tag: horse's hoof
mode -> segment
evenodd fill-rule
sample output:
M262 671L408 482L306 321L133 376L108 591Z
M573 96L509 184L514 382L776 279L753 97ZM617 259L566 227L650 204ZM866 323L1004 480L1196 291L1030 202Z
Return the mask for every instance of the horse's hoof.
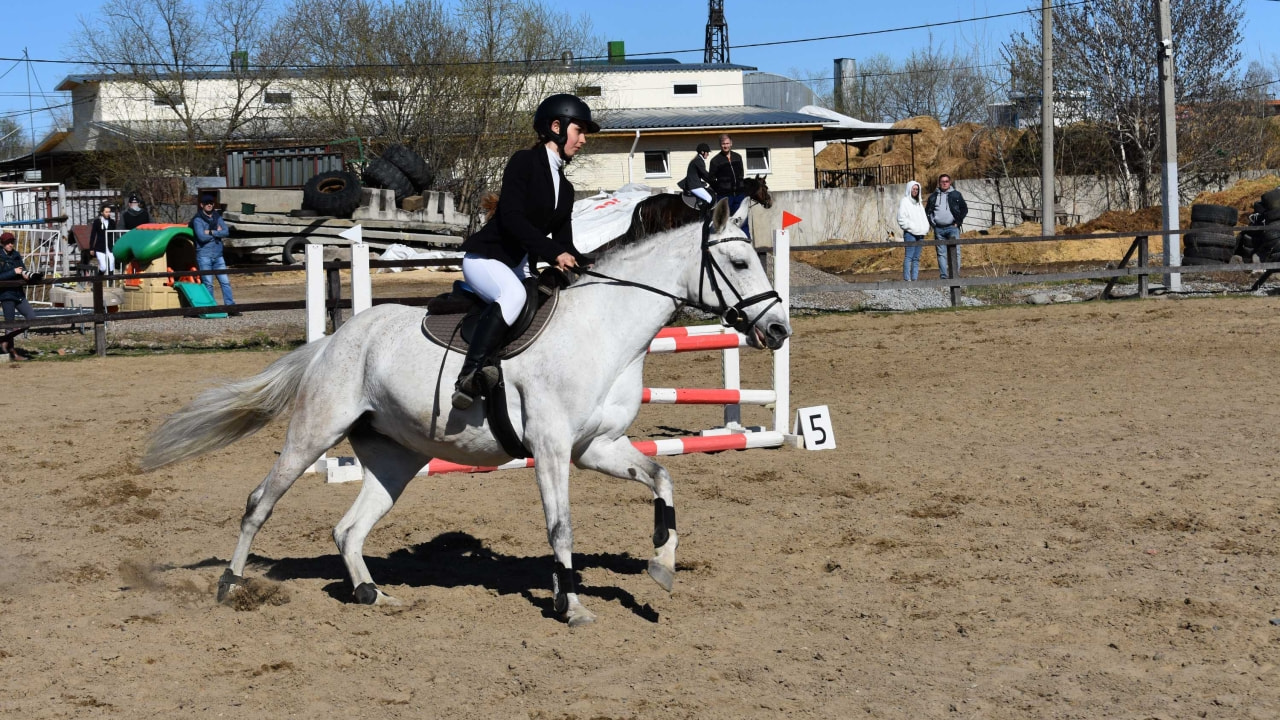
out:
M568 609L564 614L565 620L570 627L579 627L588 625L594 623L596 616L585 608L582 604L575 599L571 599Z
M668 592L672 591L674 583L674 569L668 567L664 565L656 558L651 558L648 564L648 573L652 579Z
M228 568L219 579L217 590L216 601L220 604L225 603L230 596L245 579L241 576L237 576Z
M378 591L378 596L374 602L374 605L389 607L399 607L403 605L402 601L379 590Z

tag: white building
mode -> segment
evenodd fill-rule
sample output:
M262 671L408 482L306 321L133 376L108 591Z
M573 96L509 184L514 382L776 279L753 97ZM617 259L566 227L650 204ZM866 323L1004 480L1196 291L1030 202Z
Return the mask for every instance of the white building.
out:
M774 190L814 188L813 135L832 121L804 113L744 105L744 75L756 68L730 64L683 64L670 59L568 64L555 72L577 72L577 93L598 109L602 133L590 139L584 156L570 167L574 184L581 189L613 189L631 180L669 189L682 177L698 143L706 142L717 152L720 133L732 136L735 150L744 156L749 174L767 175ZM182 98L158 92L122 75L72 75L63 80L56 89L72 94L72 127L54 131L36 146L37 165L48 168L46 180L61 176L58 167L114 141L133 141L152 130L180 128L172 105L181 105L210 137L221 136L229 117L248 119L238 134L246 145L289 145L271 131L286 114L304 112L317 93L314 81L299 73L267 81L246 80L227 71L174 83ZM236 107L236 98L251 98ZM377 96L362 101L379 102Z

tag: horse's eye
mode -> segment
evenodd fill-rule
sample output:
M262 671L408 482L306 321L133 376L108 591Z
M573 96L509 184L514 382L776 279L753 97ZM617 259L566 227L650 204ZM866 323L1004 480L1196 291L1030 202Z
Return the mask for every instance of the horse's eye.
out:
M749 266L746 260L738 260L736 259L732 261L732 267L736 270L746 270Z

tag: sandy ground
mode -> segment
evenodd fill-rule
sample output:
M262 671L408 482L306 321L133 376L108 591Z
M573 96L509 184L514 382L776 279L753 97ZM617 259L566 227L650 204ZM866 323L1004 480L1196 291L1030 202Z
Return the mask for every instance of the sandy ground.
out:
M549 549L531 471L418 479L368 541L365 554L381 586L407 603L397 610L356 606L329 534L359 488L303 478L258 537L248 574L262 580L257 601L232 608L214 604L214 584L233 548L245 498L269 467L282 440L283 424L198 460L140 476L132 465L162 417L215 378L253 374L279 353L228 352L34 362L3 366L5 437L0 440L0 716L24 717L763 718L1272 718L1280 715L1280 597L1277 408L1268 400L1280 297L1216 300L1157 300L891 315L830 315L796 320L793 406L830 405L839 449L821 452L786 449L671 458L682 535L676 591L668 596L644 574L653 514L644 488L574 470L572 498L583 600L599 617L594 626L572 630L551 617ZM715 357L661 356L649 363L649 385L706 386L718 376ZM715 423L715 408L643 408L636 436L691 432ZM744 386L763 385L770 363L765 353L744 353Z

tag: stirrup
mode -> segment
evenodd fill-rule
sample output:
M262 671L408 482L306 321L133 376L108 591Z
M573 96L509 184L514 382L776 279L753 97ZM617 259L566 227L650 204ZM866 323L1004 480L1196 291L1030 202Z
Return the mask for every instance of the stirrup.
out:
M455 385L455 391L451 401L454 408L460 410L468 409L478 399L490 390L500 380L500 370L495 366L484 366L460 378Z

